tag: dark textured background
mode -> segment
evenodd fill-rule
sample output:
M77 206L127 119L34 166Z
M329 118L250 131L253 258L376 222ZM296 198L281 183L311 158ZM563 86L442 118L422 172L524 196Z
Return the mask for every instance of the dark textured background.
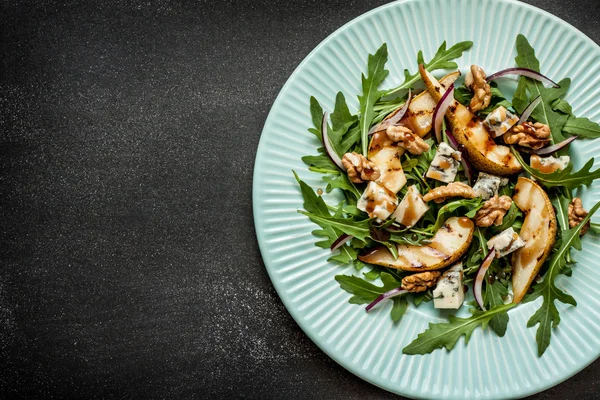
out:
M262 126L277 93L299 62L323 39L347 21L387 1L150 1L136 2L109 0L102 2L0 0L0 8L0 312L0 397L103 397L302 399L307 398L359 399L396 397L355 377L324 355L301 331L283 307L266 274L256 242L251 211L251 185L254 158ZM599 43L600 35L598 0L528 1L568 21ZM534 398L598 399L600 362L596 362L572 379Z

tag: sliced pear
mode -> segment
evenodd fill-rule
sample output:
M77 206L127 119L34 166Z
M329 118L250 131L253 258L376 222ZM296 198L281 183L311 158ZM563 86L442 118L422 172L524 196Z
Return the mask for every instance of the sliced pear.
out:
M514 295L513 302L518 304L526 293L552 249L555 239L557 228L557 222L554 209L545 191L535 182L527 178L519 177L514 191L513 200L518 207L524 212L525 216L520 233L521 238L526 242L525 246L515 251L512 256L512 282Z
M378 168L381 174L376 182L382 185L395 194L405 185L407 181L402 168L400 159L404 149L396 143L389 139L385 131L381 131L374 134L369 146L368 159L374 163Z
M423 137L428 133L429 133L432 127L432 118L437 101L429 94L428 90L425 90L414 97L411 102L406 113L399 122L399 124L410 128L414 134ZM460 71L455 71L441 78L439 82L444 89L448 87L457 80L460 75ZM392 117L401 107L397 111L390 114L386 119Z
M474 225L470 219L465 217L450 217L436 233L429 244L421 246L413 245L397 245L398 258L394 259L390 251L384 246L377 247L367 254L359 256L360 260L367 263L413 272L437 270L453 263L465 253L469 247L473 237Z
M519 173L522 168L507 146L496 144L485 127L483 121L467 108L455 100L445 113L451 126L453 135L459 143L465 146L470 161L476 169L495 175L506 176ZM420 65L420 73L431 96L438 102L446 90L436 78Z

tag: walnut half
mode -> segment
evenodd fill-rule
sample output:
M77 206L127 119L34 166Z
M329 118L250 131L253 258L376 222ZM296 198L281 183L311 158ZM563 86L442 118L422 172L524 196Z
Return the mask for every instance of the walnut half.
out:
M397 142L404 148L414 155L418 155L421 154L429 149L429 145L420 137L416 135L408 128L404 126L398 125L390 125L386 130L386 134L392 141Z
M481 67L472 64L465 77L465 85L474 95L470 103L469 108L474 112L482 110L489 106L492 97L490 85L486 80L486 75Z
M343 154L342 164L347 171L348 177L353 183L362 183L365 181L372 181L377 180L380 176L380 172L373 162L370 161L362 155L355 152Z
M437 281L441 274L441 272L437 271L428 271L414 274L407 276L402 279L402 288L410 292L422 292L435 285Z
M427 202L432 200L437 203L441 203L448 198L455 197L472 198L476 197L475 191L469 186L461 182L452 182L445 186L441 186L431 190L422 198Z
M505 215L512 203L512 199L508 196L505 195L500 197L496 194L495 196L486 201L481 209L478 210L475 216L475 224L479 227L488 227L492 225L497 226L501 224Z
M574 197L569 204L568 207L569 227L573 228L580 224L583 220L589 213L583 208L581 199L577 197ZM582 236L586 233L590 226L590 220L582 228L580 231L580 235Z
M530 122L526 122L513 126L503 137L505 144L516 144L534 149L539 149L547 145L550 141L550 136L551 132L549 126L545 124L537 122L534 123Z

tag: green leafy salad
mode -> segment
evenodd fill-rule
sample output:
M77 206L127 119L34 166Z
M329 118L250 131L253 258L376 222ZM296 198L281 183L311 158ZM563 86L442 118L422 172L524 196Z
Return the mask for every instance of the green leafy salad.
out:
M585 210L577 189L600 178L600 169L592 170L593 158L576 171L568 151L572 141L600 138L600 125L584 117L575 116L565 97L571 81L568 77L556 82L540 73L540 63L525 36L516 36L516 65L489 75L478 65L463 66L464 80L455 61L471 48L473 42L460 42L447 49L445 41L428 63L419 51L413 71L405 70L403 84L390 89L381 88L389 74L385 67L388 55L385 42L367 61L358 110L350 110L342 91L337 94L332 113L325 112L315 97L310 97L310 112L314 126L308 131L315 136L315 154L302 157L309 170L322 175L323 188L312 188L296 176L304 200L302 213L318 226L316 246L331 252L329 261L361 272L335 276L340 288L352 295L348 302L366 306L366 312L390 300L392 321L399 323L409 306L456 310L468 306L471 317L449 316L449 322L433 323L402 350L406 354L427 354L439 348L452 349L462 335L467 343L476 327L488 328L498 336L504 336L508 325L510 308L542 297L541 306L528 321L527 327L537 327L538 356L542 355L550 343L552 331L560 322L556 301L576 306L576 300L556 285L558 275L570 276L575 263L570 251L582 249L581 236L598 232L598 226L589 220L600 204ZM323 192L337 191L343 201L336 204L325 203ZM434 76L433 71L445 70L445 76Z

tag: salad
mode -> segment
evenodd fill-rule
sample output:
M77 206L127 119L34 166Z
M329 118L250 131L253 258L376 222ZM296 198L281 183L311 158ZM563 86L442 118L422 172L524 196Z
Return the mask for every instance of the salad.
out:
M449 316L449 322L433 323L402 350L406 354L427 354L439 348L452 349L462 335L467 342L476 327L488 327L499 336L504 336L509 322L509 309L541 297L541 305L528 322L527 327L538 326L536 336L539 357L550 344L552 331L561 321L555 301L576 306L576 300L556 285L557 275L570 275L575 263L570 250L581 250L581 236L598 232L600 227L590 221L600 202L586 211L577 191L600 177L600 169L592 170L593 158L576 172L568 151L572 141L600 138L600 124L575 115L565 97L571 81L568 77L556 82L540 73L540 66L534 50L523 35L516 36L516 66L489 75L478 65L465 66L464 80L455 61L474 44L462 41L447 49L445 41L428 63L420 51L417 56L418 71L404 71L404 83L388 90L381 88L389 72L385 68L388 56L386 43L368 57L367 73L363 75L358 111L351 112L341 91L336 95L334 111L329 115L313 96L309 102L314 127L308 129L316 138L318 154L302 157L309 170L321 174L326 192L338 191L344 200L336 204L325 203L322 187L315 190L296 176L304 200L302 213L320 227L312 233L320 239L316 245L332 253L328 260L344 266L353 265L360 274L340 274L335 277L341 288L352 295L348 302L365 306L366 313L391 300L391 318L398 323L408 308L431 303L434 308L456 310L468 306L471 317ZM437 70L452 71L438 78L431 73Z

